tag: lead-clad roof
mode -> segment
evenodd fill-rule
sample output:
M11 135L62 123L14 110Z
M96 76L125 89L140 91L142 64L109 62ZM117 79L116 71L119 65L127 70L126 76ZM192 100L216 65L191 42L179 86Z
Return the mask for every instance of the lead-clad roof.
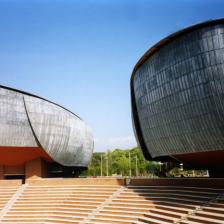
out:
M5 146L37 147L41 146L54 161L66 166L80 166L85 167L89 165L93 150L93 136L88 126L78 116L61 106L37 96L18 90L7 87L0 86L0 123L1 127L0 132L0 145Z

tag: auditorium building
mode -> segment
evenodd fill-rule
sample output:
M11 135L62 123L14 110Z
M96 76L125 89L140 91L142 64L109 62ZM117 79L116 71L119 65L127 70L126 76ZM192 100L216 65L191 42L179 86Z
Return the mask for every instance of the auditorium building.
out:
M56 177L77 176L79 172L87 167L91 159L93 150L93 138L90 130L80 117L63 107L47 100L29 93L3 86L0 86L0 179L28 178L33 177Z
M209 169L211 175L218 176L223 173L224 169L224 19L219 19L205 22L186 28L168 36L160 41L149 49L140 59L135 66L131 78L131 97L133 122L137 140L142 149L145 156L148 160L171 161L177 161L187 167L203 169Z

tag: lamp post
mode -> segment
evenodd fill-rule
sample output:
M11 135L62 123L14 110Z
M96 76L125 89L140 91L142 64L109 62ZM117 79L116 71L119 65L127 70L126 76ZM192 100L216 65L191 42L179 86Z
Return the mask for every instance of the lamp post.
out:
M183 163L180 163L180 171L183 171Z
M138 159L137 154L135 158L136 160L136 165L135 163L136 167L136 178L138 175Z
M129 174L130 178L132 174L131 171L131 159L130 150L129 153Z
M107 176L108 178L108 172L109 174L108 169L108 154L106 154L106 170Z
M102 167L103 169L102 158L102 152L101 154L101 178L103 176L103 172Z
M161 174L162 169L162 165L163 163L159 161L158 164L159 162L159 170Z

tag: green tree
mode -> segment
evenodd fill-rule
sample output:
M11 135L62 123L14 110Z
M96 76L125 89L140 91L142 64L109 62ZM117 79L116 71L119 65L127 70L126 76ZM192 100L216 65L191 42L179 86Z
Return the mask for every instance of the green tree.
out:
M107 166L108 168L108 174L109 176L114 174L126 176L129 176L129 171L130 167L129 160L129 154L130 152L131 162L131 169L132 175L136 175L136 157L137 159L137 167L138 175L143 176L151 175L155 175L157 174L159 170L159 166L158 162L148 161L145 160L141 150L138 146L134 148L125 150L120 149L108 150L104 153L98 152L93 153L92 161L91 162L87 171L83 172L82 175L91 176L100 176L101 174L101 156L102 154L103 175L106 176L107 174Z

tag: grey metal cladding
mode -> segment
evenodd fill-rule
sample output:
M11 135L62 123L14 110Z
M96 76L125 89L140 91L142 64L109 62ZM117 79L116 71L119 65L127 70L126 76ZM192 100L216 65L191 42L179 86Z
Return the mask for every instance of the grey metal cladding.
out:
M56 104L28 93L6 87L0 86L0 146L34 147L41 145L43 149L47 152L52 159L61 164L67 166L80 166L84 167L88 166L92 156L93 150L93 137L91 132L87 125L77 116L66 109Z
M135 69L133 79L133 88L138 117L144 141L152 157L216 150L223 150L224 146L224 23L220 24L212 24L186 33L171 41L160 48Z
M9 89L0 88L0 146L13 146L24 147L22 146L31 147L38 147L34 137L30 126L27 117L24 106L23 95L14 91L8 90Z
M43 149L57 162L63 165L68 166L80 166L87 167L91 159L93 150L93 138L91 133L89 129L83 121L79 118L73 114L66 110L56 105L41 99L30 96L24 95L24 98L27 111L32 127L37 138Z

